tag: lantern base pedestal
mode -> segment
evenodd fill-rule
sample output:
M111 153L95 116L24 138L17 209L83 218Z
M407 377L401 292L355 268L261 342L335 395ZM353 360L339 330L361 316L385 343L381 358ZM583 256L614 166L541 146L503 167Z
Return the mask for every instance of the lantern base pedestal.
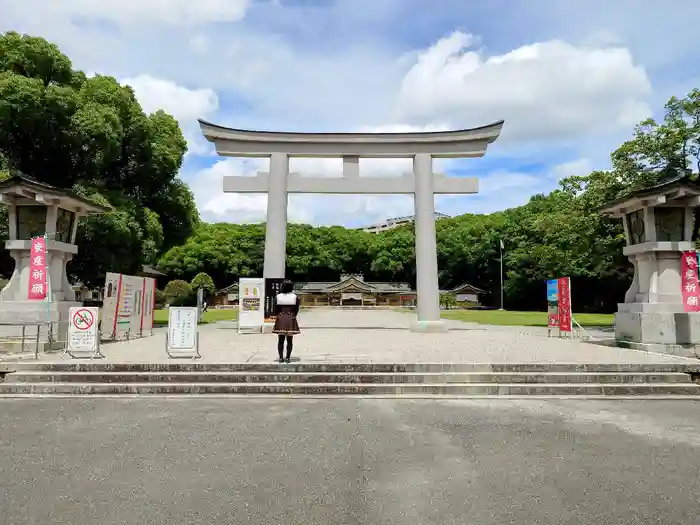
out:
M677 355L681 355L674 349L669 347L668 351L663 351L664 345L700 345L700 312L682 312L682 306L678 305L681 311L677 312L671 311L619 311L615 315L615 338L619 346L631 343L645 345L660 345L655 351ZM670 304L664 306L670 310L679 309Z
M12 343L3 345L5 351L20 344L23 335L25 340L25 350L34 348L38 337L43 350L49 340L49 331L53 342L65 342L69 323L69 308L83 304L75 301L55 301L47 305L46 301L0 301L0 339Z
M47 242L48 279L47 283L51 290L50 297L52 302L74 301L75 293L67 277L66 266L78 252L77 246L70 244L53 241ZM16 263L10 282L0 291L0 300L6 303L13 302L46 303L42 301L27 301L32 267L30 263L31 240L11 240L5 242L5 246Z
M657 354L664 354L681 357L700 359L700 345L683 345L648 343L642 343L626 341L615 341L615 346L621 348L626 348L646 352L651 352Z

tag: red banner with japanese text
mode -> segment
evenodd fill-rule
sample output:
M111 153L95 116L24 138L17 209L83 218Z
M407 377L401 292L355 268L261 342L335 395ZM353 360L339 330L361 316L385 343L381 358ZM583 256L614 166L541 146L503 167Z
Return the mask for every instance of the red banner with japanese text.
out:
M570 292L570 278L566 277L558 278L558 302L559 324L559 330L562 332L572 332L572 327L571 295Z
M46 240L44 236L31 238L30 259L28 289L28 300L42 300L47 298L47 277L46 273L47 267L46 255L47 257Z
M682 297L685 312L700 312L700 285L698 279L698 260L696 251L686 251L682 253L681 268L681 275Z

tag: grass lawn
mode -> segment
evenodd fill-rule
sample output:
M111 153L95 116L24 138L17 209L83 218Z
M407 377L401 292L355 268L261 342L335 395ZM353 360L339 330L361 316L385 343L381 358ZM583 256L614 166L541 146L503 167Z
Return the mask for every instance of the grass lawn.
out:
M203 324L211 323L219 321L228 321L237 319L238 309L211 309L203 314L201 322ZM154 311L154 326L163 326L167 325L168 319L168 309L160 309Z
M515 326L547 326L547 312L502 311L498 310L452 310L450 311L442 311L441 315L443 318L483 324ZM614 314L574 314L574 318L583 326L612 326L614 321Z

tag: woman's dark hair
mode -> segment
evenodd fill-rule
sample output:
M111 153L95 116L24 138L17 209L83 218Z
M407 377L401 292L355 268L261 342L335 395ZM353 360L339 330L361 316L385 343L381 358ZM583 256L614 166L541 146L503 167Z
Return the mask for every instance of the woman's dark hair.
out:
M292 281L288 280L284 280L281 284L280 292L283 293L291 293L293 290L293 285Z

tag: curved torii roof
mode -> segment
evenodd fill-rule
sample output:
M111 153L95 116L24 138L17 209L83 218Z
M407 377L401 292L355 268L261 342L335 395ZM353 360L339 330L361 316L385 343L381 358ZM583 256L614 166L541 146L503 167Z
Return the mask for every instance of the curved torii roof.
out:
M215 144L217 152L222 156L263 157L275 153L287 153L292 156L329 157L355 156L364 157L410 157L418 153L429 153L436 157L479 157L485 154L487 146L499 137L504 121L500 120L489 125L468 129L435 132L335 133L281 132L247 130L224 127L199 119L200 127L203 134L207 139Z

